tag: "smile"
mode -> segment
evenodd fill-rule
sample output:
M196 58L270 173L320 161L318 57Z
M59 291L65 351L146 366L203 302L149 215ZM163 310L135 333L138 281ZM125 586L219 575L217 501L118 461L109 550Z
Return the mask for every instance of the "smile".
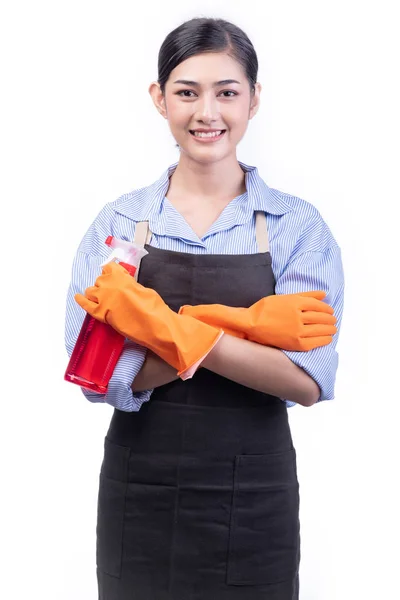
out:
M222 130L210 132L203 132L190 130L190 134L197 140L201 142L213 142L221 139L224 135L226 131L227 130Z

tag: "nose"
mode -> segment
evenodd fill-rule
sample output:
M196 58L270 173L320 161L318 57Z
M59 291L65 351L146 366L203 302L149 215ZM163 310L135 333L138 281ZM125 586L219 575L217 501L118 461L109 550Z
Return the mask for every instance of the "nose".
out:
M207 124L209 124L219 119L219 111L218 102L214 92L209 93L204 93L199 102L197 119L202 121Z

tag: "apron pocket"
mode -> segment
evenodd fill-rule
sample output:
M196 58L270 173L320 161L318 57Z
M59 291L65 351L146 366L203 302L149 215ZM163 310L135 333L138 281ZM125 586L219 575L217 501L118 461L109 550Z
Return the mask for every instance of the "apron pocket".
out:
M227 571L227 585L254 585L279 583L293 579L297 572L299 559L299 500L295 449L286 452L264 455L239 455L235 457L234 472L234 482Z
M121 577L122 549L122 543L124 523L125 502L127 490L128 463L130 451L129 447L124 447L113 444L106 437L104 447L104 457L100 474L98 501L96 559L97 567L104 572L115 577Z

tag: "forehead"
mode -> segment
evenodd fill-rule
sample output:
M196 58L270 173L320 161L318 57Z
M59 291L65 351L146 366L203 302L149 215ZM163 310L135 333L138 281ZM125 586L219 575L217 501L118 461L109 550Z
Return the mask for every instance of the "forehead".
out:
M189 58L178 65L171 73L168 81L172 83L177 79L182 79L196 81L203 85L211 84L215 82L230 79L235 79L243 84L246 79L246 75L241 65L234 59L226 53L204 53Z

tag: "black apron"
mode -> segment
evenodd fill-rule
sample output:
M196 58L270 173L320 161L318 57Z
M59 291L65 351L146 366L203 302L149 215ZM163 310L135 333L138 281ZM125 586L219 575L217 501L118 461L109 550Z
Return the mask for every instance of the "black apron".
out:
M298 572L300 556L299 501L295 451L293 447L286 406L280 399L237 384L201 367L191 380L179 380L155 389L149 402L144 403L138 412L114 411L106 439L100 479L97 532L97 571L100 600L298 600ZM258 250L265 250L253 255L199 255L163 250L146 245L149 254L142 260L139 276L140 283L157 291L175 312L184 304L218 303L239 307L248 307L263 297L274 294L274 282L264 213L256 213Z

